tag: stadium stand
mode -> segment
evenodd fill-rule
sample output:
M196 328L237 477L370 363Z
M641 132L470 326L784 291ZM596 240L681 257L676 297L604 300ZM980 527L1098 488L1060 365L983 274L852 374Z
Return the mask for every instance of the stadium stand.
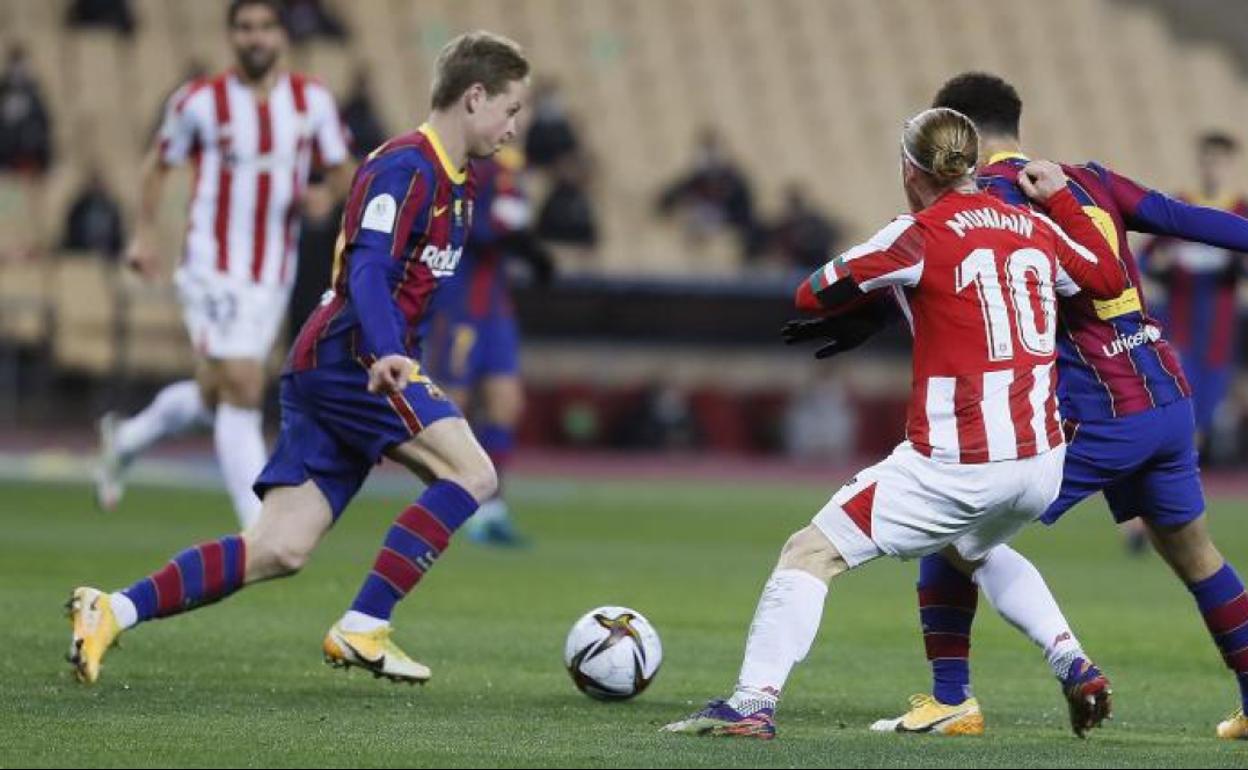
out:
M785 185L800 180L820 207L833 213L851 238L864 235L903 206L895 172L899 121L923 105L946 76L965 69L995 69L1016 83L1026 96L1025 140L1034 153L1068 159L1096 158L1165 190L1187 182L1190 138L1211 125L1233 129L1248 124L1246 72L1226 46L1199 34L1176 37L1164 20L1162 3L1074 0L1028 3L817 0L636 0L627 3L602 0L325 0L352 33L347 44L315 41L292 49L290 66L314 73L341 96L359 63L370 71L381 119L393 132L412 126L424 110L432 57L458 31L485 26L514 37L532 51L536 71L557 77L594 163L592 186L602 240L593 261L579 268L603 280L638 277L732 281L742 274L740 249L729 234L691 246L676 223L655 218L657 192L684 169L699 128L714 125L752 181L759 211L777 212ZM171 291L141 286L96 259L53 253L66 209L84 167L98 162L129 213L137 196L139 163L167 95L193 60L215 70L229 63L220 36L203 33L224 26L224 4L190 0L134 0L138 31L130 38L99 30L71 31L63 23L66 0L10 0L0 4L0 45L20 41L28 48L54 120L56 164L41 181L0 175L0 331L7 345L46 344L60 367L97 373L169 376L186 371L191 361ZM160 240L172 266L183 232L188 180L185 174L168 186ZM559 370L558 355L538 352L538 378Z

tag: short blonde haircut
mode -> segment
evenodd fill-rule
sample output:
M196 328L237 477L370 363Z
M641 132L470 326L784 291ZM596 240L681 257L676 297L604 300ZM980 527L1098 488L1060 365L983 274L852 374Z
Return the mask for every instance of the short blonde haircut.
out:
M529 75L530 65L520 46L509 38L479 30L458 36L445 45L437 58L432 89L432 108L439 110L449 109L473 84L481 83L488 95L494 96L504 91L511 82L522 80Z

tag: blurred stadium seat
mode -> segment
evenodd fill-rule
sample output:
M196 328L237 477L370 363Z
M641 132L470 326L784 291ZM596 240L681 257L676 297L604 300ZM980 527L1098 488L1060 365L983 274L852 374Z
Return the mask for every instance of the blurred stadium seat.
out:
M602 238L592 261L569 257L576 269L609 279L627 277L751 281L735 238L721 233L692 245L677 224L655 217L658 192L686 168L696 132L714 125L754 186L757 209L776 213L784 187L796 179L857 238L904 206L895 175L897 137L902 119L923 107L944 78L964 69L994 69L1016 83L1026 97L1025 141L1034 153L1072 160L1095 158L1166 190L1188 181L1190 139L1204 128L1248 126L1246 74L1225 47L1174 33L1162 3L1077 0L1026 3L956 0L928 3L905 0L714 0L325 0L352 33L347 45L316 41L292 49L289 65L320 77L342 96L357 66L367 67L382 120L395 132L414 126L425 110L432 62L443 42L461 31L482 26L513 36L529 49L538 75L558 79L593 163L592 189ZM58 364L74 369L168 377L188 370L192 362L171 288L140 288L94 258L54 257L69 200L87 165L97 162L131 214L138 196L138 167L163 103L193 61L215 70L230 63L223 37L225 3L200 0L133 0L138 29L130 39L99 31L72 31L63 26L67 0L10 0L0 4L0 43L22 42L29 50L55 125L56 165L41 182L0 177L0 334L18 346L47 341ZM159 235L171 267L183 236L187 179L167 185ZM738 406L703 395L698 410L724 414ZM584 371L587 360L579 348L568 367ZM716 440L738 446L743 436L725 433ZM34 252L35 262L12 259Z

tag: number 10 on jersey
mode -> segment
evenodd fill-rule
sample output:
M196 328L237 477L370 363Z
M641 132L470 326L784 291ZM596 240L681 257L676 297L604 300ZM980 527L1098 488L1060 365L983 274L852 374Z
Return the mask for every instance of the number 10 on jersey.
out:
M983 248L972 251L959 265L956 272L956 291L960 293L974 285L984 321L989 361L1011 361L1015 355L1015 338L1027 353L1038 356L1052 355L1056 346L1056 299L1050 257L1038 249L1026 248L1012 252L1004 261L1004 276L998 273L996 255L992 249ZM1011 302L1005 301L1008 292Z

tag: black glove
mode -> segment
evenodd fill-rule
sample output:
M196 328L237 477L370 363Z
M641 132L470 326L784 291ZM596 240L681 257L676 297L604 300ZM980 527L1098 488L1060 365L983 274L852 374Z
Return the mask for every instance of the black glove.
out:
M826 344L816 350L815 359L826 359L858 347L887 325L890 319L889 314L874 306L869 306L860 310L842 315L812 320L800 319L788 321L781 329L781 335L787 346L813 340L828 340Z

